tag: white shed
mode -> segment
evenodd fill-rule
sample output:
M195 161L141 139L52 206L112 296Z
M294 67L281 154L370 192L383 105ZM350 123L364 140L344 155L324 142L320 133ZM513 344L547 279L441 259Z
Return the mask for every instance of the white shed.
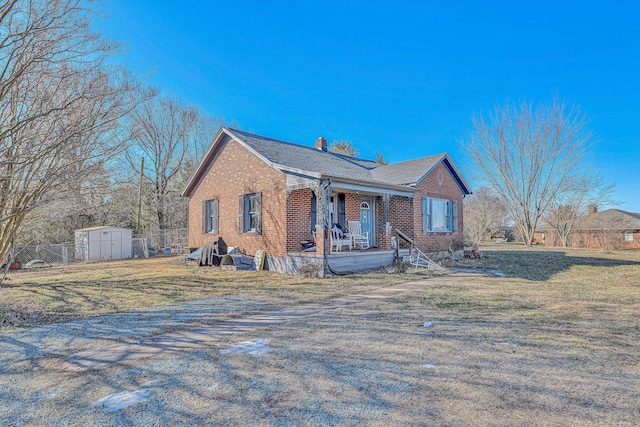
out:
M132 230L118 227L101 226L75 230L75 252L76 258L86 262L92 262L118 260L131 258L132 254Z

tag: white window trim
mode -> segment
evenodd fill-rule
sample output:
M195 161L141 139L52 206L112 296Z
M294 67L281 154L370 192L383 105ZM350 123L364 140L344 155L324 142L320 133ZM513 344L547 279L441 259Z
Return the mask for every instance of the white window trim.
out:
M257 211L251 211L251 198L258 198L257 193L250 193L245 195L246 222L245 229L246 227L246 232L251 233L257 233L258 229L254 227L251 227L251 222L252 214L258 217L258 221L262 221L260 207L257 203L253 204Z
M453 224L454 219L457 219L458 215L453 212L453 208L455 204L453 200L430 197L425 196L422 201L426 200L427 210L426 214L427 218L427 230L424 229L424 219L423 221L423 233L453 233L457 230L457 226ZM433 201L444 202L445 208L444 214L445 230L433 230ZM425 212L423 212L423 218L424 218ZM424 203L423 208L424 210Z

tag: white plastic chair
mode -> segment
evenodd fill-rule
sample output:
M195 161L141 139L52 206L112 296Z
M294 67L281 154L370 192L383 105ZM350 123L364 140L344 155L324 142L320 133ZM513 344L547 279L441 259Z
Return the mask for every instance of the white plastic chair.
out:
M331 229L330 240L331 250L341 251L343 246L347 246L351 251L352 247L352 243L350 238L345 238L344 234L341 230L336 227Z
M359 247L362 249L366 249L370 248L369 241L368 231L363 233L361 230L361 225L360 221L348 221L348 226L350 237L354 247Z

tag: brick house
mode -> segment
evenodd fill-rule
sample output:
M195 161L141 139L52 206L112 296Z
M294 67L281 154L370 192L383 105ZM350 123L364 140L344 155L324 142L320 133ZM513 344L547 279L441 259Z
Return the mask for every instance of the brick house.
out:
M242 247L250 255L263 248L267 252L266 265L271 270L293 273L303 264L326 261L336 268L359 270L393 263L395 253L392 249L392 237L395 228L413 238L420 249L427 252L434 248L446 250L452 241L461 241L463 234L463 198L472 191L447 153L388 165L329 152L325 138L318 138L315 147L294 144L233 129L222 127L183 190L182 196L189 198L189 245L198 247L221 236L228 246ZM361 221L363 231L369 231L370 250L332 251L327 237L329 224L339 223L344 226L349 221ZM303 252L303 242L313 240L315 230L316 252Z
M640 213L629 212L617 209L609 209L598 212L597 206L591 205L586 216L582 218L575 226L575 230L570 237L570 246L574 247L619 249L629 249L640 248ZM542 226L534 235L535 241L550 246L561 246L562 244L557 234L548 226Z

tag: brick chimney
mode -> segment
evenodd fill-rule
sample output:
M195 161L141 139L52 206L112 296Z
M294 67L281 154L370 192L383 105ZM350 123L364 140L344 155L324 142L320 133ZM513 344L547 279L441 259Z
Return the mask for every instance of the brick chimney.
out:
M321 137L319 137L316 142L316 147L318 150L327 151L328 148L327 141L325 138Z
M594 214L598 212L598 207L596 204L592 204L588 206L588 215L590 215Z

